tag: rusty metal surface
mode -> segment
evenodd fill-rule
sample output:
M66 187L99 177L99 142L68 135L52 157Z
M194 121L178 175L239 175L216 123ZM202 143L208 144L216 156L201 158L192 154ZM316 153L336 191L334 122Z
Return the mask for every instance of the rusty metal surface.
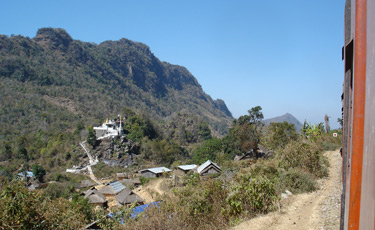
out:
M367 42L366 65L366 101L364 138L364 142L362 178L361 204L360 215L360 229L374 229L375 213L375 23L375 1L367 1Z
M353 102L353 118L351 163L350 184L349 206L348 227L349 230L359 229L360 218L361 196L362 174L363 160L364 126L366 90L366 53L367 31L367 0L356 0L355 18L354 61L354 79Z
M348 223L349 198L350 176L351 143L352 111L352 86L353 70L354 48L353 40L354 38L355 6L355 0L346 0L345 4L344 35L344 69L345 77L344 75L343 96L343 112L343 139L342 160L343 164L342 179L341 210L340 217L340 229L347 229Z

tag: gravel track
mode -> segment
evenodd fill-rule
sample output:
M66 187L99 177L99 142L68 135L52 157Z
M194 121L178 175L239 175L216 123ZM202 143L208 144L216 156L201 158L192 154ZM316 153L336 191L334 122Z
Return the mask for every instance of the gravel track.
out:
M275 229L280 230L292 230L296 229L301 230L328 230L339 229L340 219L340 205L341 183L341 159L339 151L329 151L324 153L328 157L330 165L329 176L318 181L320 189L315 192L295 195L293 195L282 201L282 208L278 211L270 213L266 215L260 216L244 222L232 229L234 230L246 230L244 229L261 230Z

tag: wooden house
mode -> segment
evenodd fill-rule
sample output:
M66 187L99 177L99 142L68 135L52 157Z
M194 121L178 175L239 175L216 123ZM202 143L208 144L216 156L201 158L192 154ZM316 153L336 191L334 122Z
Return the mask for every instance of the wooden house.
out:
M195 164L192 164L188 165L181 165L176 167L175 169L175 173L176 175L180 175L182 176L188 173L189 172L194 171L197 167L197 165Z
M125 189L121 191L118 195L115 196L117 203L118 206L128 206L132 204L132 203L136 203L139 205L145 204L144 203L144 201L136 194L132 192L129 188L125 188Z
M156 168L152 168L146 169L139 171L141 172L141 176L145 178L153 178L158 177L162 175L163 175L163 173L171 172L171 170L165 167L158 167Z
M141 182L139 178L135 178L133 179L123 179L121 182L127 186L132 186L136 187L141 185Z
M110 183L98 191L101 193L105 196L107 197L116 195L122 191L122 190L126 188L121 182L117 181Z
M127 179L129 178L127 173L117 173L116 176L117 176L117 180L122 181L120 180Z
M84 198L87 198L92 204L97 205L103 207L107 207L107 203L106 198L103 194L94 188L87 190L84 194Z
M215 163L209 160L206 161L206 162L201 165L197 168L197 171L199 175L204 176L210 174L219 173L221 170L221 168Z

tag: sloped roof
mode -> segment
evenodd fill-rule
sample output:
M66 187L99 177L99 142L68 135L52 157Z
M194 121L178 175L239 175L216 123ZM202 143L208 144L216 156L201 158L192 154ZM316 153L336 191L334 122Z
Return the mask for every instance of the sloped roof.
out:
M83 191L84 197L85 198L86 198L90 195L94 193L94 191L98 191L94 188L92 188L88 190L84 192Z
M125 189L121 191L117 196L116 194L116 200L121 204L129 204L135 202L144 202L138 195L133 193L130 189L126 188Z
M96 190L92 190L92 191L88 193L90 194L84 197L87 198L90 202L95 204L96 203L102 203L106 202L106 199L104 195L98 191Z
M94 186L95 184L90 180L83 180L82 182L81 180L79 187L81 188Z
M192 170L198 166L195 164L192 164L188 165L181 165L177 167L185 171L188 170Z
M99 190L102 194L108 194L113 195L117 194L122 191L122 190L126 188L121 182L117 181L113 182L112 182L108 185Z
M34 177L34 175L32 171L26 171L26 176L29 178ZM17 175L21 177L25 177L25 172L21 172L17 174Z
M126 173L117 173L117 175L116 173L117 177L128 177L128 174Z
M109 185L113 188L116 194L120 192L124 189L126 188L121 182L117 181L113 182L112 181Z
M131 185L141 184L141 182L139 178L136 178L132 179L123 179L121 182L128 186Z
M135 202L139 203L143 203L144 201L143 199L138 196L139 195L132 193L134 194L131 194L128 196L126 198L123 202L123 204L131 204Z
M123 203L122 201L126 199L126 197L130 195L132 192L129 188L125 188L125 189L121 191L117 196L116 194L116 200L121 203Z
M220 170L222 169L215 163L209 160L206 161L206 162L201 165L197 168L197 171L199 174L205 169L212 164L213 165Z
M141 170L141 173L146 171L150 171L155 174L157 174L167 172L171 172L171 170L165 167L155 167L157 168L152 168Z

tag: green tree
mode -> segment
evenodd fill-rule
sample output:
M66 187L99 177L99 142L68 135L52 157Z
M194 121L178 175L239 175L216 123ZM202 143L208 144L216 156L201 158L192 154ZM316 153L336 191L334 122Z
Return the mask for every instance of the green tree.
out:
M198 124L198 134L200 139L203 140L207 140L212 138L211 131L211 130L207 122L205 121L203 121Z
M19 146L17 152L18 159L19 158L25 160L26 162L30 159L28 159L27 149L25 147L21 146Z
M319 123L318 125L314 124L312 125L308 123L305 121L302 130L301 128L301 132L302 136L315 142L316 141L321 138L322 134L324 131L324 127L323 123Z
M141 118L140 116L136 115L131 115L125 122L125 126L124 128L127 135L129 139L140 142L143 137L148 137L149 139L153 139L157 137L157 133L151 121L147 118Z
M32 171L34 175L38 180L38 181L43 182L43 178L46 174L46 170L40 165L39 164L36 164L32 165Z
M93 147L95 147L96 143L96 136L95 131L92 126L89 126L88 129L87 143L88 143Z
M200 164L208 160L212 160L212 161L216 160L218 152L219 154L223 149L222 143L220 139L218 138L213 138L206 141L200 146L196 148L193 154L192 158L194 162Z
M338 118L337 121L339 123L340 127L341 130L343 126L343 119L342 118Z
M298 138L298 134L295 128L295 124L290 124L287 122L284 122L280 123L272 123L267 127L266 134L264 137L263 141L266 146L271 149L275 150L279 148L282 148L290 142L290 141L299 139Z
M10 159L11 159L12 155L12 151L10 143L7 141L5 142L4 143L3 148L1 152L0 160L2 161L6 161Z
M145 159L151 160L159 164L162 164L160 163L171 165L174 161L178 160L182 160L186 158L187 156L187 151L182 147L173 142L169 142L166 140L160 140L158 139L150 140L147 139L143 142L141 150L143 155Z
M263 115L261 111L263 109L259 106L257 106L247 111L250 114L239 117L237 121L234 121L234 126L232 130L233 136L239 140L239 144L241 152L247 152L251 150L256 151L261 140L263 123L262 124Z

